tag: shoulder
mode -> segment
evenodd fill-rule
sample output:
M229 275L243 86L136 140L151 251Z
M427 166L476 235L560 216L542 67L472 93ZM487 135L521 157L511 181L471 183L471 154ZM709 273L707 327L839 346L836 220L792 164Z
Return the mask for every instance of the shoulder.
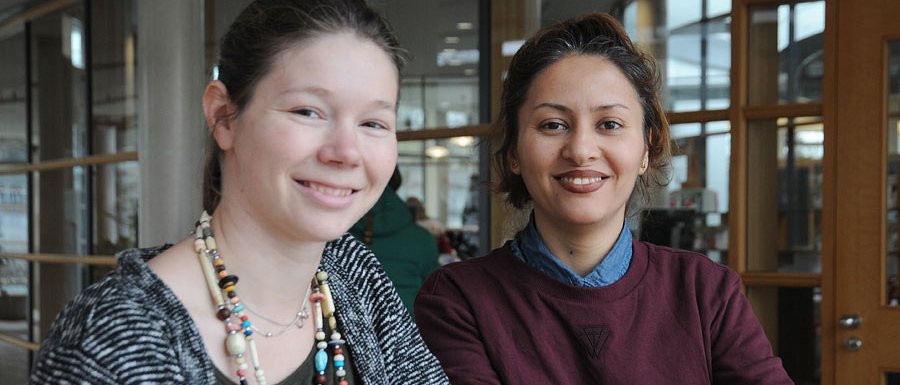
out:
M433 294L448 285L457 286L461 288L468 287L479 288L489 282L496 284L501 284L510 280L514 280L517 274L521 273L520 262L514 255L507 244L491 251L488 255L451 263L442 266L430 275L422 286L420 293Z
M718 263L712 260L707 256L698 252L657 245L642 241L635 241L633 250L636 255L642 255L647 257L650 264L653 265L686 270L695 270L710 274L721 275L728 275L732 271L726 266Z
M728 292L740 291L740 276L727 266L720 264L697 252L657 245L641 241L635 241L633 251L636 258L645 257L648 262L648 274L652 274L657 286L673 286L688 287L699 292L705 292L711 296L720 298Z
M393 290L392 284L381 264L370 249L362 242L353 237L350 233L346 233L341 237L328 243L324 249L321 264L321 268L329 274L331 282L336 284L331 291L337 291L341 294L351 295L358 300L365 302L370 302L375 298L387 295ZM342 290L348 290L344 294Z
M119 254L119 266L105 278L87 288L68 303L58 315L42 344L34 373L56 373L60 375L85 370L81 366L92 365L91 371L108 373L118 378L127 378L136 366L167 369L153 374L181 372L170 365L178 360L176 349L193 349L194 354L202 351L202 342L192 328L189 316L175 296L160 281L156 280L145 262L165 249L159 248L127 250Z
M82 291L63 308L54 323L53 330L48 337L49 342L72 344L91 338L100 339L114 333L131 334L146 328L157 328L153 311L165 311L166 303L149 304L147 299L157 297L161 294L153 289L153 285L160 282L153 280L152 273L146 265L146 260L162 252L166 247L158 248L132 249L121 252L118 256L118 266L106 277ZM106 343L117 343L113 338ZM105 341L93 341L98 344Z

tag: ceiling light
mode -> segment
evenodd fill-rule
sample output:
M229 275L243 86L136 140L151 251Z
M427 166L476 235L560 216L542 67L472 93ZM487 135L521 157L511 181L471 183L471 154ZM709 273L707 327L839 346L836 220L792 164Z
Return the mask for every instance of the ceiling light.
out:
M458 137L454 137L450 139L451 142L456 145L460 147L466 147L471 146L474 142L474 138L471 136L460 136Z
M471 22L461 22L457 23L457 29L460 30L472 30L474 26L473 25Z
M460 39L459 37L455 36L447 36L444 38L444 42L447 44L455 44L459 43Z
M449 150L446 147L438 145L429 147L425 151L426 155L431 158L439 159L445 157L449 154Z

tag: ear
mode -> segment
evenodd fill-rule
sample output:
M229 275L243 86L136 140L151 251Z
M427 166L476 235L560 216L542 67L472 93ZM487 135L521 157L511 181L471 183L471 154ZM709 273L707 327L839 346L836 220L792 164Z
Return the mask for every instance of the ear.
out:
M639 171L639 175L643 175L649 168L649 147L651 144L653 139L652 130L649 130L646 137L645 147L642 158Z
M507 153L507 160L509 167L510 171L517 175L521 175L521 167L515 149L510 149Z
M213 137L221 150L225 151L231 148L234 140L234 131L232 121L233 115L236 109L231 101L224 83L218 80L213 80L207 86L203 96L203 109L206 120Z
M644 174L649 168L649 151L645 150L643 154L642 159L640 166L639 175L644 175Z

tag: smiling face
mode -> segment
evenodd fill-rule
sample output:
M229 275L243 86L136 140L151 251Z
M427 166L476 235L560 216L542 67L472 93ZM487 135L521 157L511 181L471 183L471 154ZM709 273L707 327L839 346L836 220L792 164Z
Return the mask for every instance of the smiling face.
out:
M646 169L647 152L643 132L643 111L635 89L618 67L599 55L570 55L549 66L535 78L518 113L519 125L517 144L510 154L509 162L511 171L521 176L534 202L535 217L540 227L552 226L561 229L585 226L619 232L624 221L626 206L637 179Z
M351 33L330 33L317 36L283 52L277 57L270 71L259 82L248 105L236 118L214 128L213 134L224 154L222 206L233 208L267 227L267 231L300 240L325 241L337 238L362 216L378 199L391 175L397 159L396 114L399 78L395 64L387 53L376 45Z

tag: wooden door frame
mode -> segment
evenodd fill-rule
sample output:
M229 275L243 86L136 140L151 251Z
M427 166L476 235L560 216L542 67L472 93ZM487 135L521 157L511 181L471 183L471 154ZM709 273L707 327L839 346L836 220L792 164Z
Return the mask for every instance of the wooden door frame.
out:
M838 0L826 0L825 28L823 61L824 67L823 92L823 110L824 138L823 175L822 234L822 272L821 276L822 298L820 305L820 347L821 385L835 385L836 351L830 348L836 345L835 325L836 313L835 307L836 297L836 218L836 184L832 177L836 172L836 133L834 129L836 121L837 25Z
M899 309L886 309L885 258L887 247L885 215L887 162L886 141L887 91L884 78L887 65L887 42L900 39L900 34L892 17L900 6L892 0L884 0L874 3L861 0L834 1L829 19L834 27L830 39L831 54L826 56L826 73L830 73L830 80L826 84L827 119L831 124L831 132L826 134L826 143L830 143L826 179L826 202L830 207L827 233L823 231L823 239L827 241L828 265L823 266L827 288L822 306L822 384L844 384L851 378L865 384L884 383L883 371L898 371L896 339L900 339L900 331L890 326L897 323ZM838 317L851 312L862 315L862 324L857 331L841 330L837 324ZM846 353L842 339L858 335L863 341L862 351L871 354ZM875 63L880 72L857 68L856 62ZM879 357L876 373L869 357ZM844 183L854 188L839 188ZM860 95L853 90L867 90ZM875 99L869 92L879 92ZM872 48L859 49L864 44ZM852 372L861 367L864 372ZM868 189L857 188L864 184Z

